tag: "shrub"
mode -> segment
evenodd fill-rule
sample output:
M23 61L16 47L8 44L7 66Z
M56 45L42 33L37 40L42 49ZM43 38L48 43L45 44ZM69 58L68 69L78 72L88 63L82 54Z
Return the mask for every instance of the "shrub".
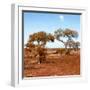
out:
M57 53L61 54L65 54L65 48L59 48L57 51Z

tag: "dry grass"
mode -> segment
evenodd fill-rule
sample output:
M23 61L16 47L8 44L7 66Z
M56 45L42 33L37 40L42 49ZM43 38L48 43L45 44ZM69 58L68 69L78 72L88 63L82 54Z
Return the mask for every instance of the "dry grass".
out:
M46 59L46 61L40 64L36 63L38 62L34 63L29 63L30 59L30 57L25 57L24 60L24 64L25 62L24 67L24 77L32 77L47 76L53 76L57 75L55 76L70 75L80 75L80 54L78 53L74 53L76 54L68 55L53 54L47 54Z

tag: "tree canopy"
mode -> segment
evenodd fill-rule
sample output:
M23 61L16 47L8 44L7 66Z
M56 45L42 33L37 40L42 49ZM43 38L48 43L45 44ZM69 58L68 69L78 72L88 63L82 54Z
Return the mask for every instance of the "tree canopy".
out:
M61 37L65 37L69 39L68 40L73 38L77 38L78 36L78 32L74 30L69 29L67 28L64 30L60 28L54 32L55 34L56 39L62 42L63 42L65 41L61 40Z
M54 36L53 35L49 33L49 34L45 32L41 31L42 32L38 32L33 34L29 36L29 41L32 42L36 41L38 44L39 45L45 45L46 43L47 42L52 41L50 42L54 42Z
M66 28L63 32L64 36L68 38L68 39L77 38L78 36L78 32L77 31Z
M78 43L73 40L73 38L77 38L78 36L78 32L74 30L67 28L63 30L63 29L60 28L54 32L54 35L56 39L64 44L65 48L70 47L68 48L74 47L72 48L77 47L81 44L78 42ZM66 38L66 42L65 40Z

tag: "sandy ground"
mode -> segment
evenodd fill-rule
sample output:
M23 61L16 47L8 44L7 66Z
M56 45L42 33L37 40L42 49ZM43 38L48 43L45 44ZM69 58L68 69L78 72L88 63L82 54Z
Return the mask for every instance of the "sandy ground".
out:
M24 64L24 77L37 77L41 76L39 77L44 76L55 76L70 75L80 75L80 54L77 54L77 53L73 55L59 55L61 56L57 55L52 56L54 55L49 56L51 55L47 55L46 60L46 61L40 64L35 63L33 64L28 64L28 61L27 64L28 68L27 66L26 68ZM25 57L27 58L24 58L24 63L30 58Z

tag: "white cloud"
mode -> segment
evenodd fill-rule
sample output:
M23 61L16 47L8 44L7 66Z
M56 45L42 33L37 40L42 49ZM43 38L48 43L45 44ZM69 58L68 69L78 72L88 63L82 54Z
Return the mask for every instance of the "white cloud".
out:
M64 21L64 16L62 15L60 15L59 18L61 21Z

